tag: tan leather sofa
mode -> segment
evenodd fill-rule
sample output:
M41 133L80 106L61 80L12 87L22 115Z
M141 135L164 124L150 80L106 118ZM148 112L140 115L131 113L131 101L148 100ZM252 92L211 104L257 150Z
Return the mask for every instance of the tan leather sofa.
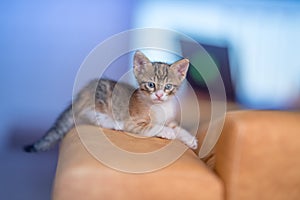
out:
M190 199L219 200L223 199L234 200L275 200L300 199L300 112L266 111L235 111L227 113L223 130L217 144L209 156L204 159L199 159L196 151L188 150L178 159L174 163L154 172L137 174L118 171L103 164L93 157L83 146L75 129L70 132L64 139L60 148L59 158L55 180L53 187L53 200L80 199L123 199ZM116 145L128 151L137 152L145 152L166 146L170 141L157 138L150 138L146 139L133 137L129 135L115 131L105 130L106 136ZM98 127L87 126L83 127L86 132L93 131ZM198 137L201 144L202 137ZM134 160L130 161L134 164Z

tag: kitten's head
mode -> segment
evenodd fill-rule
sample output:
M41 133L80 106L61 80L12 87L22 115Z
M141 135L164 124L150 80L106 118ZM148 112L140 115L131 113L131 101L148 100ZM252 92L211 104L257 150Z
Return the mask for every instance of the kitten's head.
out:
M176 92L184 79L185 79L186 75L189 65L189 59L184 59L180 60L170 65L165 63L159 62L151 62L141 51L137 51L134 56L134 73L140 87L140 89L145 95L153 103L160 103L164 102L173 97Z

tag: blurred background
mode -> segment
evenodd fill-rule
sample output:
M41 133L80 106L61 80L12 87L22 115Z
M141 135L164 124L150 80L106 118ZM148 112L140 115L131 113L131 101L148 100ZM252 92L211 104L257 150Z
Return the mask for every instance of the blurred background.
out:
M236 0L228 2L224 0L197 1L135 0L86 1L80 0L46 1L26 0L2 0L0 5L0 89L1 93L0 108L0 199L50 199L52 182L54 177L57 160L57 148L46 153L34 154L26 154L21 151L22 145L30 143L42 135L51 125L57 116L71 102L73 85L78 69L85 58L94 47L112 35L134 28L154 27L171 29L185 34L202 44L217 65L224 81L228 100L236 102L244 108L294 110L300 108L300 61L299 57L300 43L300 2L288 0ZM120 66L117 71L113 67L105 74L111 78L117 79L130 68L131 55L125 55L111 65ZM189 81L200 90L205 84L199 75L190 70ZM190 44L177 38L171 44L185 52L191 51ZM155 60L170 61L150 52L149 57ZM200 62L196 52L189 57L194 62Z

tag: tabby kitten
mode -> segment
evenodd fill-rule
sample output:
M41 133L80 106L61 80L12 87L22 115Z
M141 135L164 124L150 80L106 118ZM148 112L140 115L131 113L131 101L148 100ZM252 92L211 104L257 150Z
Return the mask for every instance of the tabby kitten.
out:
M189 65L189 59L183 59L176 62L171 65L160 62L151 62L141 51L136 51L134 58L134 75L139 85L138 89L124 83L120 83L110 80L103 79L91 81L87 86L80 91L75 100L59 117L54 124L44 136L33 144L24 147L24 150L28 152L45 151L49 149L64 137L68 131L75 126L73 115L76 119L76 125L85 124L96 125L105 128L125 131L145 136L151 137L155 136L168 139L179 139L189 147L193 149L197 148L197 139L184 129L177 125L175 118L178 107L175 103L176 98L173 97L185 78Z

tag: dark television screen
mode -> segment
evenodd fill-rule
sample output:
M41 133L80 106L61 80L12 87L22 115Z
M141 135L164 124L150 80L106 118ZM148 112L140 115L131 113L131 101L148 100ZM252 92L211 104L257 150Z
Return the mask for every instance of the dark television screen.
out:
M212 62L216 65L222 78L226 93L227 100L235 100L235 96L234 87L232 83L232 79L230 71L230 65L228 52L228 48L223 46L216 46L207 44L199 43L204 49L204 51L199 52L199 48L194 45L196 44L190 41L182 40L180 42L183 57L190 59L191 63L189 73L188 71L187 79L193 88L203 92L208 93L207 83L214 84L214 80L217 75L213 69L212 71ZM205 72L205 80L201 74L196 70L194 64L201 67ZM208 58L206 53L210 56ZM217 90L213 92L218 92Z

